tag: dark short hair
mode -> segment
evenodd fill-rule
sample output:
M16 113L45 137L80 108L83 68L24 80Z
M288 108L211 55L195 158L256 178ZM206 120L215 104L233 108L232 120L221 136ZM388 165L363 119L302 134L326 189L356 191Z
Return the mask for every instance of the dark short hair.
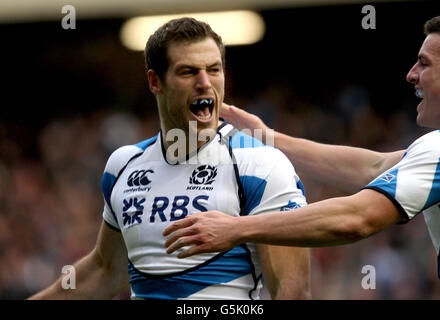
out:
M434 32L440 33L440 16L436 16L427 21L424 26L424 32L426 36L431 33L436 33Z
M202 22L190 17L185 17L181 18L175 19L169 21L155 31L155 32L147 41L144 53L145 57L145 66L146 70L154 70L162 80L168 68L169 64L168 49L171 43L180 42L196 42L210 37L215 41L220 51L223 67L225 64L225 50L224 45L220 36L212 30L209 24Z

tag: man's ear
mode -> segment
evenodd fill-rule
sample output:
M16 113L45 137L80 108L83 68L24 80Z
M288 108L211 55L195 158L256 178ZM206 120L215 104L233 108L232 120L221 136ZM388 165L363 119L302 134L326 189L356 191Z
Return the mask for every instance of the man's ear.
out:
M150 90L154 95L160 94L163 92L163 88L162 83L158 75L154 70L151 69L147 71L147 76Z

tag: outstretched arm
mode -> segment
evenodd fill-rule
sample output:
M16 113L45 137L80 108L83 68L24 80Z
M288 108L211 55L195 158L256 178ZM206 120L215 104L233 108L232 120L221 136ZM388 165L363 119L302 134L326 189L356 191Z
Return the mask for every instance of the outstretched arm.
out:
M241 217L233 217L214 211L195 214L178 221L164 230L164 235L169 237L165 243L168 254L184 246L195 245L180 253L178 257L183 258L197 253L223 251L245 242L252 242L303 247L318 247L340 245L354 242L370 236L399 221L401 216L396 207L386 196L373 190L365 189L352 196L328 199L295 210L294 214L285 214L277 212L262 215Z
M282 150L300 173L302 172L319 181L336 187L350 194L355 193L379 175L399 162L404 154L404 150L388 153L381 153L361 148L346 146L323 144L304 139L291 137L281 133L275 132L275 146Z
M323 183L329 184L349 193L354 193L367 184L380 174L395 165L403 156L404 150L388 153L382 153L360 148L344 146L324 144L305 139L292 137L269 129L260 118L241 109L223 103L221 111L221 116L241 130L249 129L250 133L256 135L256 129L260 130L263 142L267 144L273 141L274 145L284 153L294 165L296 170L301 173L305 174Z
M120 233L111 229L103 222L101 227L96 246L89 254L74 264L76 275L76 289L62 289L62 276L47 288L29 298L30 300L43 299L55 300L56 299L111 299L119 293L128 285L127 254L124 242Z

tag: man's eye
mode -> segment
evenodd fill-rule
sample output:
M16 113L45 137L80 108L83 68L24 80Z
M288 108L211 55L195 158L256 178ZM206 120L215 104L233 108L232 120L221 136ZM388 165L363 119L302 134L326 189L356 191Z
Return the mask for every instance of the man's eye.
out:
M428 62L424 59L420 59L419 61L420 65L425 66L429 65L428 64Z
M212 68L208 70L210 71L208 72L215 73L219 73L220 72L220 68Z
M185 69L181 69L178 71L178 75L192 75L196 73L197 71L195 69L189 68L183 68Z

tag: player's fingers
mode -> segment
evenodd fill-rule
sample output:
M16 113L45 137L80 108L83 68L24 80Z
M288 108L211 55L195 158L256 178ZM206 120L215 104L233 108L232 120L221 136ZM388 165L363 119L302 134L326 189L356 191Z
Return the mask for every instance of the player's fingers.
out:
M167 236L173 232L174 232L179 229L188 227L192 225L195 221L189 216L185 218L177 221L172 224L166 228L164 230L162 234L164 235L162 236Z
M182 236L175 240L166 250L167 254L170 254L183 247L194 244L197 242L195 236Z
M231 111L233 106L229 105L225 103L223 103L222 106L222 108L220 108L220 116L224 118L229 121L231 117Z
M235 126L238 130L248 129L249 125L247 124L249 121L249 114L243 110L240 109L234 106L230 105L222 111L220 112L220 116L226 120L226 121Z
M170 247L171 245L179 239L183 237L190 236L195 234L191 228L190 227L186 227L188 228L185 228L177 230L171 234L169 238L166 239L165 244L164 244L166 248Z
M204 250L203 250L201 245L197 245L190 247L190 248L179 253L177 256L180 259L186 258L196 254L204 253L206 251Z
M231 105L228 104L224 102L223 101L221 111L224 110L226 112L228 112L231 106Z

